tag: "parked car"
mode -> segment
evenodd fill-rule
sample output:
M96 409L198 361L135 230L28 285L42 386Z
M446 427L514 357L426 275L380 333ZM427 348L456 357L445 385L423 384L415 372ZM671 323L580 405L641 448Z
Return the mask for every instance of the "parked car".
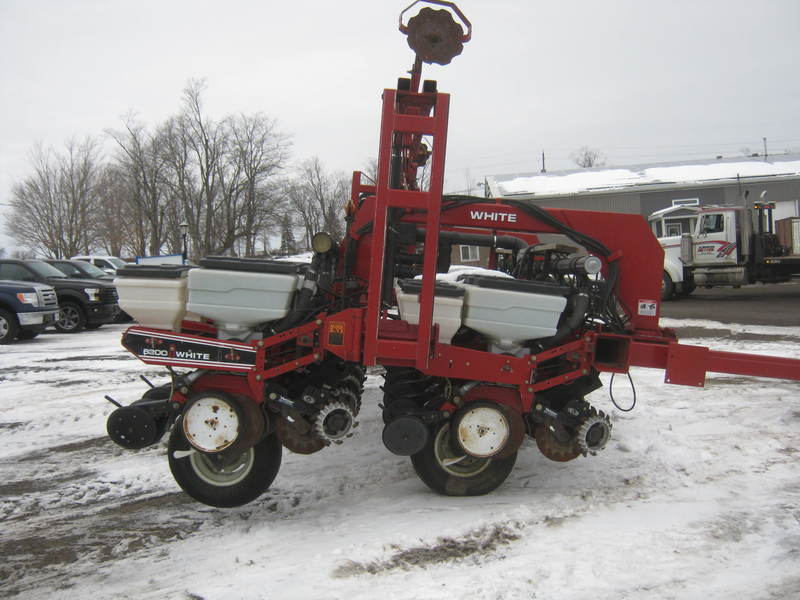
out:
M102 269L90 263L77 260L57 259L45 259L45 262L53 266L69 277L71 278L101 280L112 284L115 277L107 273ZM127 322L132 321L132 317L120 309L115 322Z
M70 258L70 259L84 262L92 264L112 276L116 274L117 269L121 268L130 263L128 263L117 257L105 255L78 255Z
M6 280L0 280L0 345L9 343L17 339L30 339L34 338L45 329L47 325L52 323L59 312L56 292L52 286L34 282Z
M60 310L54 325L57 330L70 333L88 329L95 329L107 323L114 321L119 311L116 288L113 284L99 280L70 278L54 267L41 260L28 260L0 259L0 279L6 279L42 283L53 287L57 295Z
M70 278L95 279L112 282L114 278L114 275L109 274L101 268L91 263L78 260L56 259L45 259L45 262L53 266Z

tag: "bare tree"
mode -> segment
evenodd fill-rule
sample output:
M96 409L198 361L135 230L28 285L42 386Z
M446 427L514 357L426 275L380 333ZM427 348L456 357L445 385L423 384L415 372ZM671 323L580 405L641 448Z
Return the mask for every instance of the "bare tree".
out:
M96 244L97 189L101 166L97 142L88 137L84 142L68 141L62 154L37 146L32 153L33 174L12 187L11 213L6 222L7 232L20 244L49 257L66 257L87 252Z
M116 157L118 173L126 177L128 186L126 195L121 198L128 204L132 221L131 233L134 241L134 253L144 255L159 255L164 240L165 230L164 214L166 201L163 183L165 164L163 153L164 139L160 131L153 134L147 132L144 126L129 115L124 121L124 131L115 131L111 130L107 132L118 145L119 151Z
M304 230L306 247L310 247L311 236L320 231L326 231L336 239L343 237L343 208L349 196L350 178L342 173L332 174L327 172L317 156L302 162L296 175L287 185L284 191L287 201L298 217Z
M244 239L246 255L254 255L259 232L265 230L274 230L282 205L268 184L269 179L279 171L288 157L289 144L287 138L277 130L276 122L261 114L237 116L226 121L228 147L220 178L223 183L223 200L225 204L225 214L232 237Z
M7 230L19 243L48 256L71 256L101 247L111 254L153 255L183 251L179 224L187 221L193 256L234 251L254 255L259 241L267 251L270 236L279 234L285 201L276 180L287 159L290 146L289 138L280 132L275 121L261 114L233 116L217 121L205 114L202 101L204 82L190 81L185 88L180 112L153 130L129 116L124 119L122 129L107 131L118 147L112 164L105 168L100 161L95 141L89 140L81 145L71 141L62 155L38 147L32 155L33 175L15 186Z
M579 167L586 168L604 166L607 157L598 150L587 146L583 146L572 154L571 158Z
M107 165L102 169L98 179L97 192L97 209L95 217L95 227L98 243L110 256L144 255L145 235L139 213L135 210L136 206L126 173L117 165Z
M376 158L369 158L365 164L362 170L363 174L367 176L372 184L377 183L378 175L378 162Z
M218 178L221 156L224 150L223 132L219 126L203 113L201 97L205 84L199 81L191 81L183 91L183 108L180 114L168 120L164 129L166 143L164 156L167 167L165 181L168 187L170 200L180 206L180 213L189 226L189 233L194 254L201 256L219 251L215 240L220 232L215 231L214 225L220 188Z
M306 248L310 248L311 237L317 232L322 231L322 215L319 213L317 205L313 202L313 198L308 194L302 182L299 178L284 181L283 194L288 204L289 209L303 230L303 240L302 245Z
M191 81L184 91L183 109L180 114L169 121L165 128L166 144L167 183L170 197L179 206L182 217L188 224L194 255L231 252L238 249L246 254L254 254L257 240L263 229L274 229L280 206L270 179L278 173L287 157L289 148L288 138L278 131L275 121L260 114L226 118L217 123L204 113L202 102L203 82Z

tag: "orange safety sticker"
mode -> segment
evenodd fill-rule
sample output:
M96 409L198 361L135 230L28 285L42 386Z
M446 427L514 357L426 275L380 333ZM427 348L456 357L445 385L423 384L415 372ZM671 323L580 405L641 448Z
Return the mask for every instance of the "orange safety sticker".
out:
M344 345L345 326L345 322L329 322L328 327L328 345L333 346L340 346Z

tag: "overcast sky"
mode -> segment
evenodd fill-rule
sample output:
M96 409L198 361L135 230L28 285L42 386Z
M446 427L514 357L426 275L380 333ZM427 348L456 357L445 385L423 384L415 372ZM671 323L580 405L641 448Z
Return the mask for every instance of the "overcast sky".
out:
M570 154L584 144L602 150L611 165L737 155L745 146L759 152L766 136L771 153L800 148L800 4L797 0L545 1L462 0L457 3L474 25L473 39L448 67L428 67L424 76L438 80L440 90L452 93L447 178L448 189L462 188L490 174L538 171L543 150L550 169L571 168ZM102 136L105 129L121 127L121 116L134 111L146 124L155 125L179 110L181 92L189 78L206 78L205 106L212 116L261 112L277 119L282 130L292 136L295 160L317 155L330 170L360 169L376 154L381 93L410 67L414 56L397 28L397 16L412 0L273 1L137 0L0 0L0 205L9 202L11 184L28 175L30 150L37 141L60 150L69 137Z

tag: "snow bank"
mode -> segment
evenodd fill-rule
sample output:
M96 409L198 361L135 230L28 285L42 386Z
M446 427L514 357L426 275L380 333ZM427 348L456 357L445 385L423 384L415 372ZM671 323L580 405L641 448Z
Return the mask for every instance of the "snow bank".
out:
M160 383L159 371L139 363L119 347L120 325L74 336L49 332L34 340L0 348L0 473L2 477L0 595L24 599L97 597L133 600L183 598L210 600L253 599L497 599L538 598L580 599L769 598L800 597L800 409L797 382L710 375L706 389L666 386L660 370L633 369L638 405L633 413L618 412L609 399L610 376L603 376L606 387L591 394L589 401L613 415L613 440L602 454L564 464L544 460L531 440L525 442L509 480L493 494L472 498L443 497L430 492L416 477L408 459L390 454L381 444L380 372L371 371L355 437L309 457L285 453L282 469L271 489L253 504L230 510L213 509L187 500L170 477L163 444L137 452L122 451L105 439L105 417L114 408L101 398L106 393L127 404L142 393L141 373ZM797 357L799 328L746 328L767 337L746 351ZM700 328L698 342L722 350L743 350L724 330L738 327L707 322L662 320L667 326ZM622 407L633 399L628 378L616 377L612 392Z

